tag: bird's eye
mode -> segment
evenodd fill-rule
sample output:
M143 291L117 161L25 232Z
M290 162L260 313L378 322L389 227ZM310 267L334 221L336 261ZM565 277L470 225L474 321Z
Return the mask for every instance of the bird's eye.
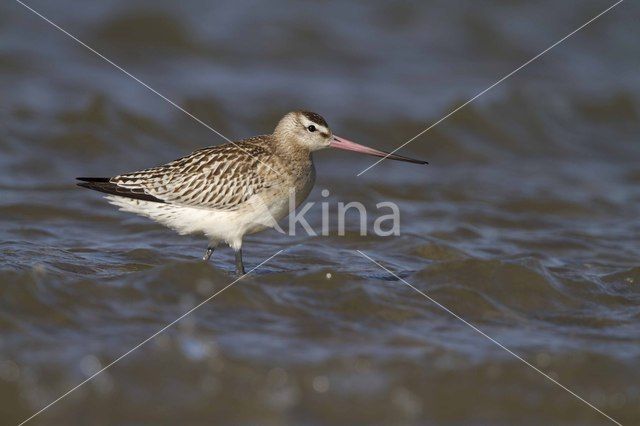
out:
M313 132L317 131L316 130L316 127L314 125L310 125L307 127L308 131Z

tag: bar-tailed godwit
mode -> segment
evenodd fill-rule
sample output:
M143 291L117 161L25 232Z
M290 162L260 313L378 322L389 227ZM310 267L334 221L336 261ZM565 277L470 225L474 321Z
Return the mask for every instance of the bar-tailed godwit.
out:
M379 151L333 135L326 121L319 114L303 111L295 111L287 114L281 119L272 134L253 137L236 142L200 149L187 156L157 167L110 177L80 177L79 186L107 193L108 201L123 210L148 217L182 234L204 234L210 241L203 259L208 260L219 243L224 242L235 250L236 274L244 274L242 255L243 237L273 226L306 198L314 185L315 175L312 152L330 147L420 164L427 162Z

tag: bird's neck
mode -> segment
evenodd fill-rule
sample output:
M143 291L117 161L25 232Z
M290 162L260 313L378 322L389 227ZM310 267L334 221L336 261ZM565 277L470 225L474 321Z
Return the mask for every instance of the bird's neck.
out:
M307 148L299 146L293 139L292 137L286 134L278 134L274 133L272 137L272 142L274 145L274 150L277 155L286 161L293 163L298 163L303 164L312 162L311 152Z

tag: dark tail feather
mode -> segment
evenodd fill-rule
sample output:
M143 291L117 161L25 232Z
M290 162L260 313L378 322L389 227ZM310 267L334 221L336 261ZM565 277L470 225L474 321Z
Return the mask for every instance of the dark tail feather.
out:
M93 177L79 177L76 179L83 181L83 182L77 184L78 186L105 193L135 199L154 202L164 203L164 201L151 195L145 193L142 189L136 188L133 189L121 187L108 181L111 179L109 178Z

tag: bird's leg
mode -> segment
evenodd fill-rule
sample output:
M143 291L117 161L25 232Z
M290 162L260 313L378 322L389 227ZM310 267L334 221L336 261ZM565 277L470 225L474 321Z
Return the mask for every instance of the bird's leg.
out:
M245 274L245 272L242 259L242 249L240 248L235 251L236 271L237 276L241 276Z
M208 261L213 253L215 249L215 246L208 246L206 251L203 257L203 261Z

